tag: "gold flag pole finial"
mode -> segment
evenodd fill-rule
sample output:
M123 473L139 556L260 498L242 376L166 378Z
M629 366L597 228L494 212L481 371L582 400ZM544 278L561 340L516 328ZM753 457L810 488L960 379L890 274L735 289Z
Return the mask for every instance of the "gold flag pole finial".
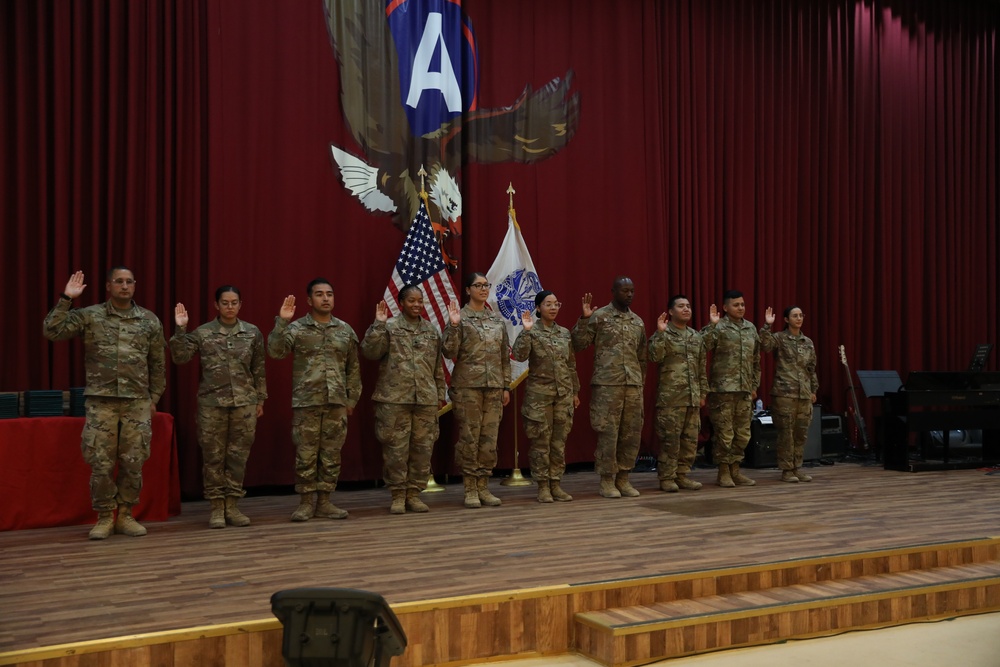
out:
M511 183L509 183L509 187L506 191L509 196L509 208L513 210L513 196L516 192Z
M425 187L425 180L428 174L422 164L418 172L417 172L420 177L421 185L421 189L419 195L426 201L428 194Z

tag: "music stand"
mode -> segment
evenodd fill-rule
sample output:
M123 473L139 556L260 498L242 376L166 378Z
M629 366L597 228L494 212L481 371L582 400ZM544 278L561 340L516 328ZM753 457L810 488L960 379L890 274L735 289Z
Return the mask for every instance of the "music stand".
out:
M867 398L883 397L887 393L894 393L899 391L902 386L902 383L899 375L896 371L886 370L858 370L856 372L863 390Z
M968 372L977 373L983 371L990 353L993 347L993 344L986 343L977 345L969 365Z

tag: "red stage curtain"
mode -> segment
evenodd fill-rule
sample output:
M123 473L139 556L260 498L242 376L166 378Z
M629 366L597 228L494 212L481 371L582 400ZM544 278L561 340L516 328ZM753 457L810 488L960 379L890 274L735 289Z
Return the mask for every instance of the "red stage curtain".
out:
M537 165L468 165L463 172L463 272L488 268L506 230L507 183L514 183L519 222L543 283L566 304L559 320L571 327L584 291L604 304L614 275L627 272L638 285L634 307L651 330L670 293L681 291L693 299L698 326L726 287L746 292L750 319L761 326L765 307L799 304L820 355L821 402L843 411L846 383L835 349L844 343L854 368L909 370L962 369L977 342L997 342L997 30L1000 5L979 3L783 1L736 3L721 0L593 2L464 2L479 41L481 107L509 105L527 84L537 87L572 68L582 105L578 134L563 152ZM282 299L321 274L337 288L336 313L364 334L404 238L387 220L369 216L340 184L328 157L328 143L354 146L339 111L337 70L318 1L31 2L0 3L3 61L0 65L0 200L4 201L1 349L21 352L4 366L1 389L62 388L83 383L79 344L48 344L40 335L40 322L73 269L84 269L90 285L81 305L103 299L101 272L115 262L135 266L140 303L156 310L171 334L173 303L183 301L198 322L212 317L211 292L228 281L244 289L244 317L268 333ZM291 483L290 362L267 362L270 392L247 475L251 485ZM171 370L163 408L176 413L185 493L201 491L194 419L195 363ZM378 479L382 469L369 400L351 418L343 479ZM585 406L578 412L568 451L570 461L592 460L593 439ZM501 436L501 467L512 465L513 411L508 409ZM450 440L443 436L434 461L438 472L450 467ZM366 398L374 385L376 365L363 363ZM578 359L583 385L589 384L592 353ZM648 425L643 449L656 446Z

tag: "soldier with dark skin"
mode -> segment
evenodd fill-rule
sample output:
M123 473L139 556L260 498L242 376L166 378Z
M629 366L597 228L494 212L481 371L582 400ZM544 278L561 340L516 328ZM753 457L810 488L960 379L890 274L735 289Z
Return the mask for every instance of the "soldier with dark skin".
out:
M771 413L777 432L777 457L779 467L782 471L781 481L795 483L812 481L812 477L801 469L808 430L813 417L813 405L816 401L819 384L816 372L817 358L813 342L801 332L804 316L802 309L797 306L789 306L783 313L786 329L772 334L771 327L777 318L769 306L765 313L765 325L759 332L762 349L766 352L773 352L775 357L775 375L771 394L772 400Z
M642 319L629 309L635 292L633 281L625 276L619 276L613 282L611 303L598 309L592 308L592 294L586 293L582 299L582 316L571 331L574 350L579 352L593 344L595 349L594 368L591 383L590 419L592 427L599 435L595 457L595 470L601 477L599 493L605 498L635 497L641 495L629 482L629 473L634 466L639 447L644 416L643 393L647 361L646 336Z
M399 293L402 314L392 318L386 301L378 302L374 320L361 342L361 352L368 359L380 361L378 381L372 398L375 403L376 437L382 445L384 478L392 498L390 513L427 512L430 508L419 498L429 479L432 448L439 435L437 411L446 401L446 385L444 375L441 338L435 327L422 316L424 309L423 295L419 286L410 284L403 287Z
M71 302L82 295L86 287L83 271L78 271L70 277L58 302L45 319L43 333L52 342L83 335L87 382L85 392L86 421L81 438L84 459L91 467L90 489L93 509L98 513L98 521L88 535L92 540L106 539L112 532L132 536L143 536L148 531L132 517L132 508L138 503L142 482L142 465L149 457L155 406L165 389L165 344L161 323L154 313L135 304L133 300L136 282L132 271L125 267L115 267L107 273L108 302L74 310Z
M346 519L348 512L330 503L330 495L336 488L341 468L341 451L346 438L348 419L360 398L361 388L357 335L347 323L333 316L334 292L331 283L323 278L316 278L307 285L309 313L293 322L296 298L291 294L285 298L268 339L268 355L279 360L293 353L292 386L292 439L296 449L296 490L300 496L300 503L292 515L292 521L306 521L314 517L336 519Z
M470 273L465 280L465 291L470 300L461 310L455 302L448 303L449 322L444 331L443 349L444 356L455 361L450 393L460 435L455 450L456 462L462 471L465 491L464 504L466 508L501 505L501 500L489 491L488 482L497 461L497 437L503 409L510 401L511 375L508 334L503 320L486 307L491 285L483 273Z
M201 375L198 394L198 440L202 450L204 495L212 504L208 527L248 526L251 520L239 510L238 502L245 494L243 484L248 456L254 440L257 421L262 415L267 394L265 374L265 352L263 335L257 327L238 318L242 302L239 289L225 284L215 291L215 307L219 317L189 333L185 330L191 320L183 303L176 304L174 317L177 330L169 342L172 359L177 364L188 363L196 354L200 355Z
M543 289L535 296L537 323L529 310L522 314L522 329L514 343L512 353L516 360L529 362L527 386L522 407L525 431L531 442L529 457L532 475L538 486L538 502L572 501L572 496L561 488L560 483L565 470L565 448L567 436L572 426L574 410L579 406L579 384L570 332L554 321L562 305L552 292Z
M720 487L753 486L756 482L742 473L740 468L750 436L753 403L756 399L761 377L760 358L760 340L754 325L744 318L746 305L742 292L729 290L724 293L723 302L724 315L720 315L715 304L710 307L710 324L702 330L707 350L712 353L709 372L710 392L708 398L709 415L713 428L713 459L718 467L717 483Z
M698 435L701 424L700 408L705 406L709 387L706 372L706 350L701 335L688 326L692 316L691 304L685 295L679 294L668 299L668 311L657 318L657 331L650 339L648 346L649 360L659 365L656 407L656 429L661 445L657 468L661 491L675 492L681 489L698 490L702 484L687 477L696 456Z

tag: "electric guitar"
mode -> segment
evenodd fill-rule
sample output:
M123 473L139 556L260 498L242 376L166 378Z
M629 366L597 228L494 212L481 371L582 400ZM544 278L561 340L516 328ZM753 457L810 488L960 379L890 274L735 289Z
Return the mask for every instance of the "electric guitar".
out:
M851 412L853 417L854 423L860 437L860 444L863 450L867 451L870 447L866 432L866 428L863 417L861 413L852 379L852 374L849 367L846 355L845 346L840 344L839 349L840 358L846 373L848 386L852 401L852 409L848 411ZM859 444L855 438L855 445Z

